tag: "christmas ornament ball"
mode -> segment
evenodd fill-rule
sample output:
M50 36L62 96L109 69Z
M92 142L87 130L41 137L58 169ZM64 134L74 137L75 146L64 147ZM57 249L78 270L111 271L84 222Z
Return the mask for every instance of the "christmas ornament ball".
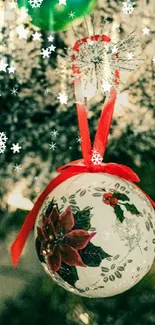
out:
M17 0L19 8L24 7L28 9L28 12L32 19L32 24L44 30L55 31L63 31L69 28L81 18L85 15L89 15L95 7L97 3L97 0L65 0L67 1L57 0Z
M140 189L132 183L124 179L105 173L82 173L69 178L57 186L49 195L46 199L37 217L35 228L35 239L37 254L45 270L57 284L69 291L87 297L109 297L122 293L137 284L149 271L154 261L155 227L155 216L153 208L150 202Z

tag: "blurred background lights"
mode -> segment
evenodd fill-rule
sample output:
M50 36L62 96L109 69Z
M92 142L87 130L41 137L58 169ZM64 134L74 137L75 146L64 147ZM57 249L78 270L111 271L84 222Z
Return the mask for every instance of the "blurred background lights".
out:
M88 325L89 323L89 315L86 313L82 313L79 315L79 319L85 324Z
M24 183L23 182L19 182L13 190L13 191L9 193L6 199L8 204L9 205L10 205L12 210L20 209L29 211L30 210L33 208L33 204L31 200L27 198L24 197L22 193L24 187Z
M28 199L23 197L22 193L21 193L17 191L13 191L8 197L8 204L15 208L17 208L25 210L31 210L33 207L33 203Z

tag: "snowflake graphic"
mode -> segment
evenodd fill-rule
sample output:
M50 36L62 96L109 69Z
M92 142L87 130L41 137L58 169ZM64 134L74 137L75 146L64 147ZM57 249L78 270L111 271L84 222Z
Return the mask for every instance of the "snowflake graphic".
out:
M0 153L4 153L6 147L5 143L0 143Z
M150 29L146 27L142 29L144 35L149 35Z
M49 43L50 42L53 42L54 40L54 36L50 35L48 38Z
M14 171L15 171L19 172L21 169L21 165L16 164L16 165L12 167L14 167Z
M99 154L101 153L97 153L99 152L95 149L94 148L92 155L91 162L95 165L100 165L101 164L103 159L101 155Z
M6 146L6 142L8 139L5 134L4 132L0 132L0 153L4 153Z
M57 137L58 133L58 131L57 130L53 130L51 133L52 138L53 137Z
M69 18L73 19L75 16L75 12L72 12L72 11L68 14Z
M13 89L11 91L11 95L15 95L16 96L18 92L18 89L13 87Z
M129 251L130 252L138 246L139 246L141 239L143 235L139 227L139 224L133 219L128 219L126 218L124 222L124 224L119 224L121 223L116 221L115 230L119 235L121 240L125 242L125 246L128 247Z
M43 47L42 50L40 53L44 59L47 58L49 58L51 53L51 50L50 52L49 48L44 49Z
M103 82L102 88L103 86L103 91L106 92L110 92L110 90L112 86L109 82L105 82L104 84Z
M19 144L19 143L15 144L12 144L11 151L12 149L13 153L17 153L15 152L19 153L21 148L22 148Z
M53 150L53 151L57 148L56 143L51 142L53 143L49 144L49 148Z
M79 144L80 143L82 142L82 137L79 136L76 140Z
M3 141L1 142L6 142L8 139L5 134L4 132L0 132L0 142Z
M135 3L136 2L132 2L129 0L125 1L127 2L123 2L123 6L122 11L127 15L132 14L134 9L134 7L133 7Z
M55 47L52 43L52 45L48 47L50 53L53 52L55 52L56 46Z
M44 0L29 0L29 2L32 8L39 8L41 5L43 1Z
M60 104L67 104L68 98L68 96L64 93L59 93L59 96L57 98L60 102Z

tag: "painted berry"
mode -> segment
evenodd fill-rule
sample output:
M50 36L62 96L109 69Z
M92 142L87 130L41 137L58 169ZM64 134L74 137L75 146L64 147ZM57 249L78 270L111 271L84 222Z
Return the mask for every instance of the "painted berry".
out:
M115 198L113 193L105 193L103 196L103 201L104 203L113 207L115 207L117 205L118 201L118 200L119 199Z

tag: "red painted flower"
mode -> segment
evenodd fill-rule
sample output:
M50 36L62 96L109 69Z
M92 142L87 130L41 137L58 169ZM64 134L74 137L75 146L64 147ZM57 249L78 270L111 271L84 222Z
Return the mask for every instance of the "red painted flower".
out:
M104 203L113 207L115 207L116 204L117 206L118 200L118 199L114 197L114 194L112 193L105 193L103 196L103 201Z
M45 256L50 267L53 272L57 272L61 266L61 261L62 261L71 266L81 266L85 267L86 266L83 262L79 253L78 254L78 250L84 249L91 239L96 233L89 234L86 230L71 230L74 226L74 217L69 206L64 213L60 215L55 206L52 211L48 217L42 216L42 224L41 228L37 227L38 238L41 243L41 255Z

